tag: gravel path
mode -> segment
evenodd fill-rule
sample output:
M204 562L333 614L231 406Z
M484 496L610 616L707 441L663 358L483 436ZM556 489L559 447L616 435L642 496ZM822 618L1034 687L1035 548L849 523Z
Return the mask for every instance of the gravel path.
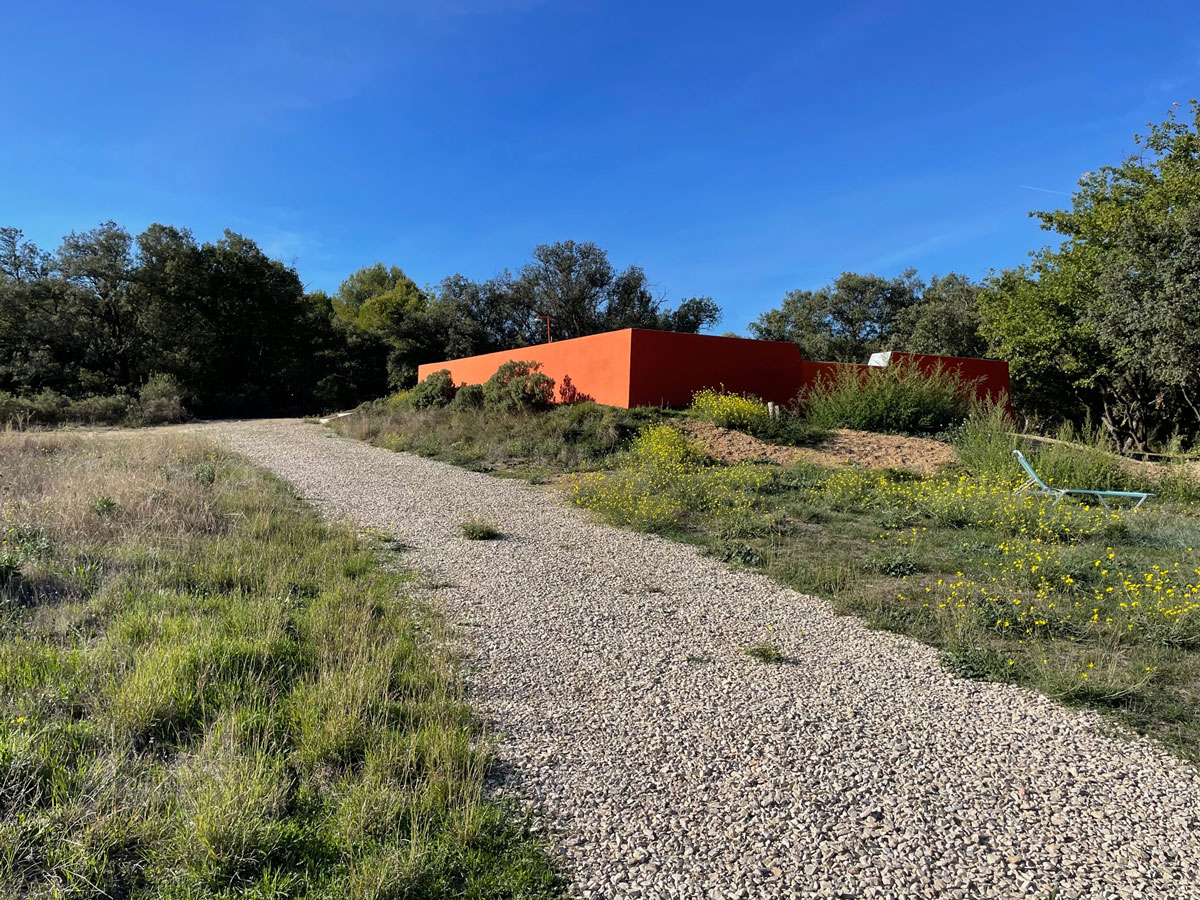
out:
M930 649L834 615L827 604L706 558L690 547L595 524L547 491L334 437L319 426L268 422L208 426L208 431L290 481L332 515L391 530L412 546L412 563L446 586L437 593L474 651L467 681L475 706L503 736L500 761L543 819L579 896L599 898L709 897L1200 898L1200 779L1194 770L1146 743L1102 736L1097 719L1012 687L949 678ZM473 513L495 518L508 538L474 543L460 538L457 523ZM770 639L791 662L772 666L744 657L737 648Z

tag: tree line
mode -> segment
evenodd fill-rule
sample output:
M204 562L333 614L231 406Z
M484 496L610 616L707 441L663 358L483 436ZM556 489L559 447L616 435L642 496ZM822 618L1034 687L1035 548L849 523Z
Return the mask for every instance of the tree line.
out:
M422 289L398 267L376 263L351 274L333 295L305 289L295 269L269 257L249 238L227 231L219 241L199 243L188 230L155 223L136 237L112 221L86 232L71 232L53 253L34 246L17 227L0 228L0 396L81 399L135 394L147 385L173 384L189 411L205 415L239 415L339 409L414 383L420 363L528 345L544 340L544 323L535 316L549 316L556 340L627 327L695 332L719 322L720 310L710 297L689 298L671 308L656 297L644 272L634 265L618 271L596 244L568 241L536 247L529 263L480 283L457 274Z
M69 234L52 254L33 246L16 228L0 228L0 395L86 397L136 392L155 379L175 385L192 412L211 415L325 410L347 406L413 384L420 363L524 346L544 341L546 315L556 340L627 327L696 332L714 327L722 313L711 297L693 297L668 308L636 265L617 270L599 246L568 241L538 246L527 264L480 282L456 274L421 288L398 267L376 263L351 274L333 294L306 290L294 269L267 256L252 240L229 231L217 242L198 243L188 230L156 224L135 237L111 221L90 231ZM1010 363L1016 408L1035 425L1066 421L1099 425L1124 447L1142 449L1171 442L1194 445L1200 430L1200 108L1194 100L1186 117L1175 111L1137 141L1137 151L1119 163L1084 175L1067 209L1031 213L1062 241L1032 253L1029 263L975 280L957 272L922 280L913 269L893 278L846 272L824 288L792 291L749 326L755 338L794 341L808 358L859 362L879 349L1001 358Z

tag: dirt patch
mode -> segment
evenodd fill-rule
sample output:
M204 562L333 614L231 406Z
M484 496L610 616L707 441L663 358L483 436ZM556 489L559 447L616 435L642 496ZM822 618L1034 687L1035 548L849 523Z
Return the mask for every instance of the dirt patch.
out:
M687 420L677 424L681 429L702 443L713 457L727 463L758 459L768 459L780 465L791 465L800 460L831 466L852 465L867 469L890 468L903 468L927 474L935 472L943 465L958 461L950 445L932 439L839 429L832 432L826 440L810 447L792 447L769 443L747 434L699 421Z

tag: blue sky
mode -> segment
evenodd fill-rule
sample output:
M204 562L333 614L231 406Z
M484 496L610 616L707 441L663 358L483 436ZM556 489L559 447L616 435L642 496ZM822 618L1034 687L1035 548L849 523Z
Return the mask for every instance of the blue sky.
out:
M67 232L113 218L135 233L154 221L190 227L204 241L227 227L256 239L268 252L295 264L307 285L332 290L348 272L377 260L401 266L421 284L457 271L478 279L523 264L535 244L570 238L600 243L616 265L641 264L667 302L711 294L727 311L719 330L739 330L790 289L817 287L847 270L893 274L912 264L924 275L954 269L976 277L1019 262L1049 239L1025 213L1063 204L1081 174L1133 150L1133 134L1200 92L1200 3L888 3L536 2L532 0L321 1L281 3L10 3L0 33L0 75L8 89L0 124L0 219L49 249Z

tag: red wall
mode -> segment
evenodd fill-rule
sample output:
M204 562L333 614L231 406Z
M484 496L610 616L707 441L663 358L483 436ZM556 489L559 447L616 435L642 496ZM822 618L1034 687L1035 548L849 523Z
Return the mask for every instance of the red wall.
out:
M632 330L631 406L687 406L696 391L706 388L753 394L767 400L783 403L795 397L803 382L803 361L796 343L767 341L644 330Z
M792 402L802 387L846 369L847 364L803 360L797 344L636 329L629 329L420 366L418 376L421 380L434 371L447 368L456 383L483 383L507 360L530 360L542 362L542 371L560 385L567 374L577 389L601 403L617 406L686 406L696 391L711 388L751 394L785 405ZM994 400L1007 398L1009 387L1008 364L1002 361L896 353L888 355L891 366L903 361L915 363L922 371L933 371L938 365L967 379L979 379L978 396ZM876 367L852 365L867 377Z

